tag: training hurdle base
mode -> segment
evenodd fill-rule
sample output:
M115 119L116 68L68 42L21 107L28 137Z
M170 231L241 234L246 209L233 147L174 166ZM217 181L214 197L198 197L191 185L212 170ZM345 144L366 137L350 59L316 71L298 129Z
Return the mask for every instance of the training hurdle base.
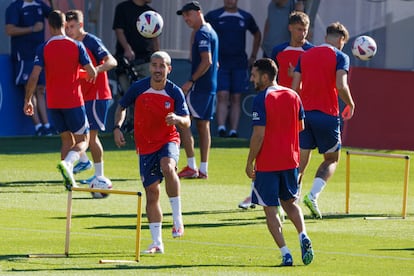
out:
M121 263L135 263L139 262L140 258L140 248L142 217L142 193L129 191L116 190L110 189L112 190L90 188L72 187L72 189L68 191L67 207L66 226L65 249L64 254L29 254L28 257L31 258L65 258L69 257L70 235L71 224L72 216L72 197L73 191L81 192L110 194L131 195L137 196L137 223L136 227L135 258L134 260L105 260L103 259L99 261L100 264Z
M408 186L409 179L410 155L395 154L379 153L374 152L352 151L347 151L346 162L346 203L345 210L346 214L350 214L350 156L353 155L367 156L378 157L390 158L401 159L405 159L404 182L403 194L402 207L401 218L404 219L406 218L407 210ZM391 217L365 217L365 219L388 219Z

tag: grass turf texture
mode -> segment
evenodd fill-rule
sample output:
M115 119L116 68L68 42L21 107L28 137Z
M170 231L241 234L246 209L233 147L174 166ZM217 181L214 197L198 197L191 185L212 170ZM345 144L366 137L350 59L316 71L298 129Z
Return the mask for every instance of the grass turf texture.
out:
M308 232L312 240L315 252L314 262L307 267L302 264L297 234L290 221L284 223L285 238L294 258L294 267L278 267L281 261L280 254L268 232L261 206L244 212L236 206L249 193L250 183L244 172L248 141L241 139L213 139L208 180L182 180L182 200L184 220L186 228L185 238L171 239L171 210L162 185L161 202L164 213L163 238L165 245L165 254L152 256L142 255L140 263L126 264L98 264L100 259L133 260L135 251L136 196L111 195L105 199L92 199L89 193L74 192L71 235L69 258L55 258L39 259L27 258L27 254L64 254L67 195L56 167L59 157L60 142L58 137L0 138L0 275L54 275L59 274L82 275L135 275L139 274L230 275L280 274L287 275L414 275L414 209L413 192L409 188L408 217L403 219L365 220L364 217L397 217L401 215L404 167L404 160L359 156L351 156L351 214L345 215L345 149L336 173L322 194L319 204L324 216L323 220L310 219L309 211L302 206L305 216ZM111 135L102 137L105 150L105 173L112 181L115 189L124 190L143 191L138 175L138 163L131 138L126 149L119 150L114 147ZM303 194L309 190L314 173L322 158L315 151L304 181ZM145 249L151 241L145 214L145 200L144 196L141 249ZM77 180L88 178L94 171L87 171L75 176ZM182 151L179 169L185 165L185 155Z

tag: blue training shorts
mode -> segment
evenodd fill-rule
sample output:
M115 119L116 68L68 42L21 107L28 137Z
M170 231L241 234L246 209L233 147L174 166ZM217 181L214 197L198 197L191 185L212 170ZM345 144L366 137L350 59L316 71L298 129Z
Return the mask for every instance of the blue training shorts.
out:
M217 91L228 91L231 93L247 93L249 90L249 74L247 69L226 69L219 67L218 72L218 84Z
M56 130L60 133L67 131L69 131L75 134L80 135L89 133L89 125L84 106L79 107L66 109L50 109L50 113L51 119L54 123Z
M15 70L15 84L18 85L26 85L31 73L34 66L34 60L19 60L14 64ZM38 85L45 85L45 77L44 70L42 70L39 76Z
M309 150L314 149L317 147L320 154L329 153L338 151L341 147L340 126L340 121L339 117L326 114L322 112L318 111L305 111L305 129L300 132L300 148Z
M215 112L216 106L216 94L195 92L192 88L186 96L186 100L192 117L197 119L204 120L212 120Z
M283 171L265 172L256 171L256 178L253 185L252 190L252 203L257 204L263 206L280 206L279 198L284 201L297 197L298 189L298 176L299 168L294 169L286 170Z
M96 100L86 101L85 103L85 107L88 120L90 125L90 129L93 130L98 130L105 131L105 128L107 116L109 105L110 100L108 99L106 100Z
M140 174L142 182L144 187L146 187L158 181L162 183L163 177L160 165L161 159L165 157L171 158L175 160L176 164L178 164L179 156L179 147L175 142L170 142L165 144L161 149L151 154L139 155L139 160Z

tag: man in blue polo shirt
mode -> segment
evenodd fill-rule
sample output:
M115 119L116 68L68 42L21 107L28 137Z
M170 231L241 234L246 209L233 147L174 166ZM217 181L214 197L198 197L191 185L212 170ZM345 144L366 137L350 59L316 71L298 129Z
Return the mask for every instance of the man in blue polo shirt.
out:
M223 137L227 136L226 129L226 122L229 115L229 122L230 130L228 134L231 137L237 137L237 131L240 115L240 101L242 93L247 93L249 88L249 79L248 66L252 64L255 60L260 46L261 38L261 33L252 15L244 10L238 8L237 4L238 0L223 0L224 6L218 9L208 12L205 17L206 21L210 23L217 33L219 40L219 62L220 66L218 72L217 105L217 116L218 132L219 136ZM253 36L253 44L249 59L246 53L246 33L248 30Z

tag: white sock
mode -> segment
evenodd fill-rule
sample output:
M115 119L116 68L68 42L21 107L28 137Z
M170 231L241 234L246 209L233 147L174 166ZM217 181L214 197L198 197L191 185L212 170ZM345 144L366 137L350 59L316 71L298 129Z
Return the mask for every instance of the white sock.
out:
M47 123L43 125L46 129L49 129L50 127L50 123Z
M69 152L65 158L64 161L72 165L77 161L79 160L80 156L78 152L74 151L69 151Z
M290 251L286 245L281 248L280 249L282 256L283 256L289 253L290 255Z
M41 126L42 128L42 124L38 123L40 124L36 124L35 127L36 132Z
M103 161L100 163L94 163L95 172L95 176L104 176L104 163Z
M197 170L196 162L195 157L188 157L187 160L188 165L191 169L196 170Z
M80 155L79 161L83 163L85 163L89 161L89 159L86 153L87 152L82 152Z
M201 162L200 165L200 169L199 169L202 173L207 174L208 170L208 162Z
M149 227L150 229L151 235L153 242L154 245L161 245L162 243L162 222L159 222L155 223L149 223Z
M326 183L322 178L316 177L313 182L313 184L312 188L310 192L313 199L318 199L318 198L320 194L324 188L326 184Z
M232 133L237 134L237 131L233 129L229 131L229 135L234 134Z
M181 201L180 196L176 196L178 197L170 197L169 199L172 210L173 224L176 227L183 225L182 215L181 206Z
M226 126L225 125L221 125L219 126L218 127L218 131L222 130L226 131Z

